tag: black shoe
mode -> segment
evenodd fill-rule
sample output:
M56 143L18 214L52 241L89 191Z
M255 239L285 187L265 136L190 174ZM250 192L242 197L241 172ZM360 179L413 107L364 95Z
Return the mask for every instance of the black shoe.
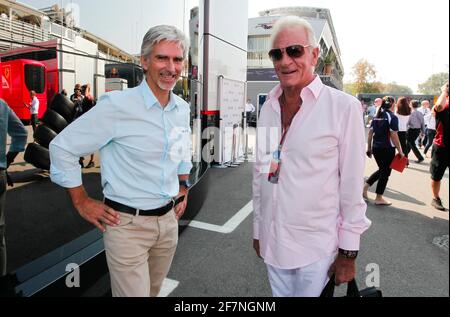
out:
M424 158L422 158L418 160L417 159L416 163L419 164L423 162L424 160Z
M431 203L432 206L438 210L442 211L446 211L447 210L443 207L442 202L440 198L434 198Z

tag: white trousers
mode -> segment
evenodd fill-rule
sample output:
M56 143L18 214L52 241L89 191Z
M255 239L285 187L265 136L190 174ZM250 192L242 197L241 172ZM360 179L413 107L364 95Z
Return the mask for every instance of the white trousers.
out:
M282 269L276 268L270 265L267 265L269 279L272 291L274 297L319 297L324 288L329 280L328 273L329 269L336 259L336 255L333 255L310 265L306 267L295 269Z

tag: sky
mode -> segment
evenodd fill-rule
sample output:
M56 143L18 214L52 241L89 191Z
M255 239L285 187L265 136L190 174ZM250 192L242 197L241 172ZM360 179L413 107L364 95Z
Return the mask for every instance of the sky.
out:
M414 91L434 73L449 71L449 0L316 0L277 0L275 6L273 0L249 0L249 17L257 17L259 12L276 7L295 6L317 7L330 9L341 52L345 74L344 81L352 80L352 68L359 59L364 58L374 65L378 75L377 80L387 83L395 81L399 84L408 86ZM197 5L199 0L127 0L20 0L36 8L46 7L57 3L63 6L76 3L80 8L80 26L85 29L107 40L130 53L137 53L143 36L150 27L162 23L173 24L182 29L187 23L190 8ZM186 25L184 29L188 33Z

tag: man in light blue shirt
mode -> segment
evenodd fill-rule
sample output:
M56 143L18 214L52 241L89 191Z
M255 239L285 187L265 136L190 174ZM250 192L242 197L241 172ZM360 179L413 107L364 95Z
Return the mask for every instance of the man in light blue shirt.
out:
M24 151L27 139L27 132L24 126L20 120L4 101L0 99L0 277L6 274L6 247L4 233L5 235L5 217L4 213L6 196L6 182L7 184L6 170L14 160L18 153ZM6 153L6 147L7 135L11 135L11 144L8 153Z
M171 92L181 74L188 50L188 41L182 32L171 26L158 26L149 30L142 41L141 62L146 78L139 87L123 91L109 93L101 97L96 107L74 122L58 135L50 145L51 171L52 181L68 189L74 205L81 216L104 232L105 248L110 275L113 296L133 296L140 297L157 296L170 267L178 240L178 220L185 211L189 185L188 181L191 168L190 109L187 103ZM82 186L81 170L77 158L93 153L100 149L102 184L105 201L101 202L90 199ZM185 197L179 204L179 197Z

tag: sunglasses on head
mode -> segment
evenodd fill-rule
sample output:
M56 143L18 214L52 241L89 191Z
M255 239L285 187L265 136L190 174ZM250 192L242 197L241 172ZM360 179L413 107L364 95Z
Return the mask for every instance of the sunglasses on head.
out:
M283 49L289 57L294 58L299 58L303 56L305 52L305 48L310 47L310 45L302 46L304 45L292 45L285 48L279 48L273 49L269 51L269 56L273 62L280 61L283 57Z

